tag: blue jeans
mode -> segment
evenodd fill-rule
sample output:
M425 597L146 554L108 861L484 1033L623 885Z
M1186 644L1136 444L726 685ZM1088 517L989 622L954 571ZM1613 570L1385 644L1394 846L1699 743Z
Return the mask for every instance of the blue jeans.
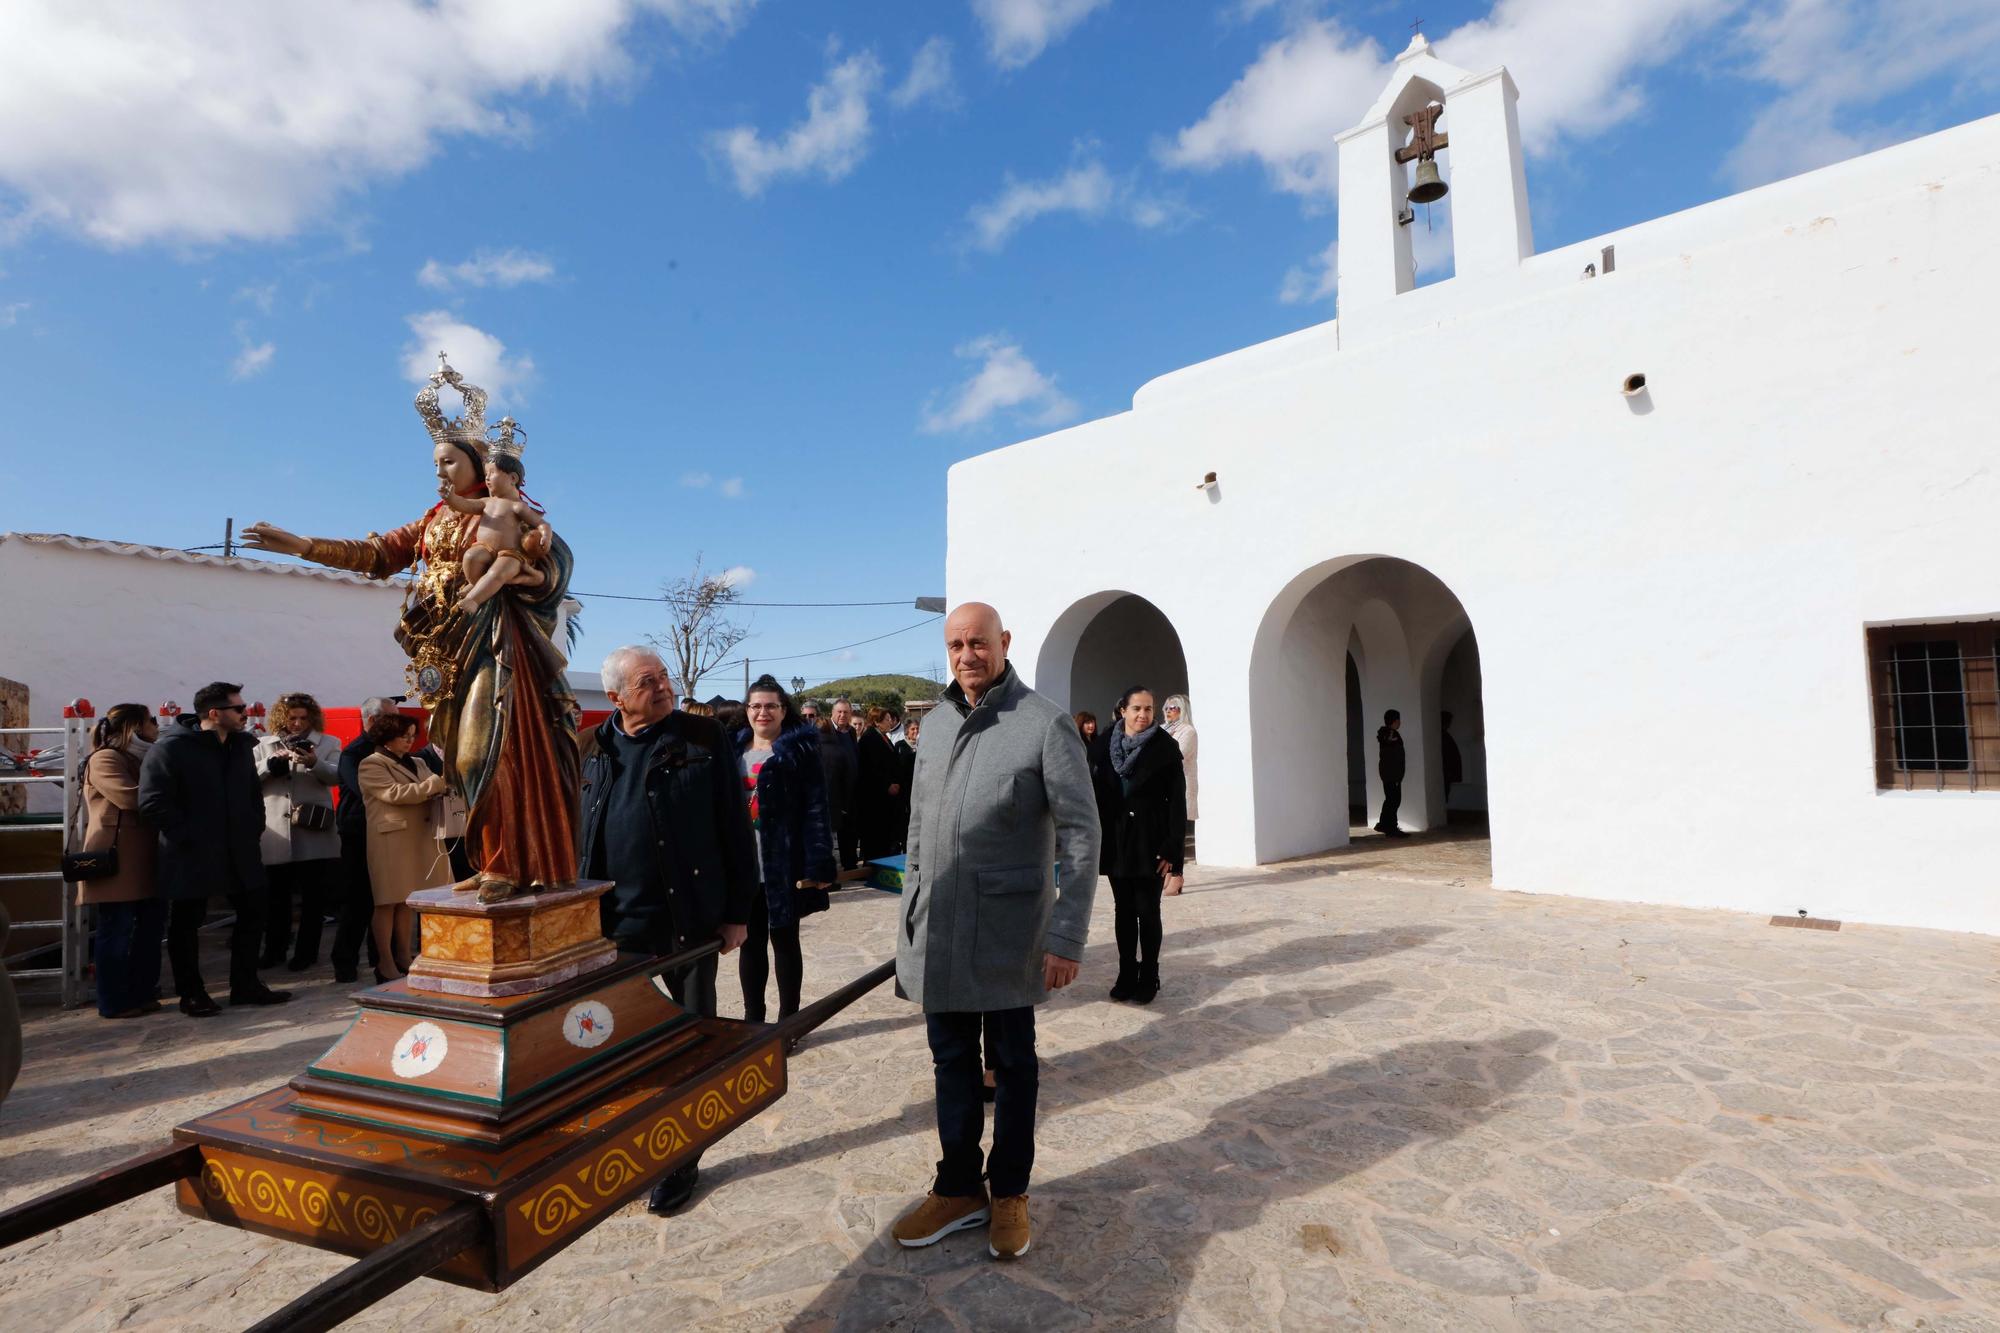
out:
M1038 1063L1034 1043L1034 1008L1025 1007L984 1013L926 1013L928 1040L934 1058L937 1124L943 1157L939 1160L934 1191L941 1195L963 1197L981 1193L981 1139L984 1126L983 1067L993 1068L995 1077L992 1150L985 1160L985 1175L995 1198L1026 1194L1034 1156L1034 1132L1038 1086ZM986 1049L982 1060L982 1028Z
M161 949L167 915L167 902L154 898L135 901L97 904L94 955L95 983L98 1013L107 1018L155 999L161 971Z

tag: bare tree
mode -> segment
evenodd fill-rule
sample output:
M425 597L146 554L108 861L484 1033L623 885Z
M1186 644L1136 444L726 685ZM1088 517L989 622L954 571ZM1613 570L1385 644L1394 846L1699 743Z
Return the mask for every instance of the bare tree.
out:
M740 596L729 571L711 572L704 568L701 553L697 553L692 574L666 581L661 587L670 622L662 634L651 636L650 641L661 650L677 680L682 699L693 698L700 679L723 661L749 634L749 629L728 619L728 609Z

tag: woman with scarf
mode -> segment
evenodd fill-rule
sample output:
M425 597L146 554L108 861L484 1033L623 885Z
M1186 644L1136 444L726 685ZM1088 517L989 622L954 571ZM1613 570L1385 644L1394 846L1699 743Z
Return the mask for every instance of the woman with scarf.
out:
M1151 691L1135 685L1120 698L1113 726L1092 752L1092 767L1102 829L1101 873L1109 877L1113 891L1115 932L1120 961L1118 978L1110 992L1111 999L1150 1003L1159 990L1158 963L1162 937L1160 898L1170 878L1177 885L1182 870L1186 822L1186 788L1180 747L1155 720L1155 701Z
M799 924L803 916L829 909L828 887L836 875L825 782L818 751L820 737L774 678L766 674L749 687L745 705L749 726L735 737L757 853L760 892L754 896L748 932L739 956L739 974L747 1021L765 1021L765 993L772 955L776 958L780 1021L798 1011L804 973Z
M87 812L87 832L81 849L88 852L116 851L116 873L79 884L79 901L95 908L94 965L98 1012L106 1019L127 1019L157 1011L162 1007L156 997L168 908L154 884L154 863L158 834L138 812L138 785L141 762L158 735L158 724L145 704L121 703L108 710L95 726L81 784ZM208 1000L203 1017L220 1011Z
M1192 721L1190 701L1184 693L1167 696L1161 708L1165 728L1177 743L1182 753L1186 788L1187 841L1191 850L1194 840L1194 826L1197 819L1198 767L1198 736ZM1179 876L1167 884L1165 891L1170 897L1182 891Z

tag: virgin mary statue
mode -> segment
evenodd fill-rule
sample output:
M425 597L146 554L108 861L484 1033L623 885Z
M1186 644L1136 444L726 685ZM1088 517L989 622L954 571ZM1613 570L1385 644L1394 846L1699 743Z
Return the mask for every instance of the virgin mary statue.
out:
M559 535L515 554L524 561L523 572L489 599L469 608L461 603L470 583L462 565L477 540L481 514L460 511L441 499L421 517L389 532L356 540L307 538L261 522L245 530L250 545L381 580L414 569L395 637L411 658L409 682L429 713L430 735L444 756L447 776L470 808L465 842L476 874L456 887L477 890L482 902L573 882L578 864L575 831L579 778L575 701L564 679L565 655L553 639L573 566L571 552ZM440 352L440 366L415 401L432 439L439 496L485 497L487 466L496 445L510 454L518 453L511 420L500 422L501 440L490 441L484 421L486 394L448 366ZM439 388L449 383L465 402L462 416L448 419L438 407Z

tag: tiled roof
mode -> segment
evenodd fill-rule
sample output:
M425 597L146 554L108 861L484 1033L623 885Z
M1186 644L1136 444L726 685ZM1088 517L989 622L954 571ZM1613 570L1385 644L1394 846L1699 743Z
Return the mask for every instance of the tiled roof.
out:
M58 546L67 549L244 570L248 572L310 578L363 585L375 585L379 582L353 573L302 564L294 564L241 556L224 557L218 554L83 537L69 534L8 532L0 534L0 544L12 541L33 545Z

